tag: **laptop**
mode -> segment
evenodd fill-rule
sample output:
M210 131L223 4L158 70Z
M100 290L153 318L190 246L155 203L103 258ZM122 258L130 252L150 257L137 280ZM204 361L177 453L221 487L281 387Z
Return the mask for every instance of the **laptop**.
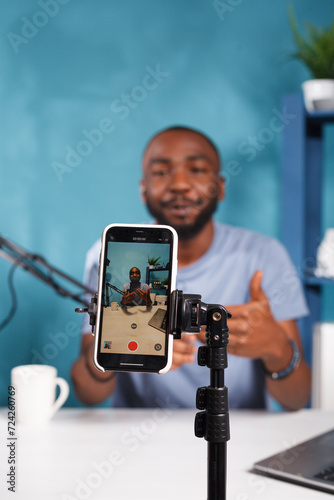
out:
M329 431L269 457L254 464L253 468L253 472L267 475L277 479L293 482L298 484L334 494L334 429Z
M158 308L148 323L151 326L165 333L166 333L167 312L167 310L166 309Z

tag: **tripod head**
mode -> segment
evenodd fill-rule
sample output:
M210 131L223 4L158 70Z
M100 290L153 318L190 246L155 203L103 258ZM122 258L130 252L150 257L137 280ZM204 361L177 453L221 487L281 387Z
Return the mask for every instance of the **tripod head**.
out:
M181 333L189 333L198 334L200 331L202 326L209 325L212 308L216 308L217 310L211 318L215 321L222 321L222 326L224 330L228 331L227 326L227 319L231 317L231 314L221 305L211 305L202 302L200 295L192 294L183 294L183 292L179 290L172 291L171 300L171 311L170 318L171 332L173 333L174 339L181 339Z

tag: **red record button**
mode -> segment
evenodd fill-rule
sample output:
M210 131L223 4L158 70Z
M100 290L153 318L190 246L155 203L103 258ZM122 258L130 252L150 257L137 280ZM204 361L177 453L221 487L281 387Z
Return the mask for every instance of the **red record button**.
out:
M130 341L128 344L128 349L131 351L136 351L138 347L138 343L135 341Z

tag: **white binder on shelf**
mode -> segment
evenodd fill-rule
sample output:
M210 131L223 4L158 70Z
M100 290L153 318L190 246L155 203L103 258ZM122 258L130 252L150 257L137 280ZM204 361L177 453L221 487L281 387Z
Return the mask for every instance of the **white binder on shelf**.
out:
M314 324L313 337L312 368L312 408L316 408L324 410L334 410L334 322L323 322Z

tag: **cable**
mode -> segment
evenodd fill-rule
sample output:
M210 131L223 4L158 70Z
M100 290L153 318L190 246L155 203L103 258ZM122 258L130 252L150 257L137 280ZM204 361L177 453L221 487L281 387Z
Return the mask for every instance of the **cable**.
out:
M8 275L8 279L7 279L10 292L12 300L12 303L11 308L7 316L0 324L0 331L3 330L12 319L17 309L18 302L16 292L14 286L13 279L15 270L17 267L17 263L14 263L10 269Z

